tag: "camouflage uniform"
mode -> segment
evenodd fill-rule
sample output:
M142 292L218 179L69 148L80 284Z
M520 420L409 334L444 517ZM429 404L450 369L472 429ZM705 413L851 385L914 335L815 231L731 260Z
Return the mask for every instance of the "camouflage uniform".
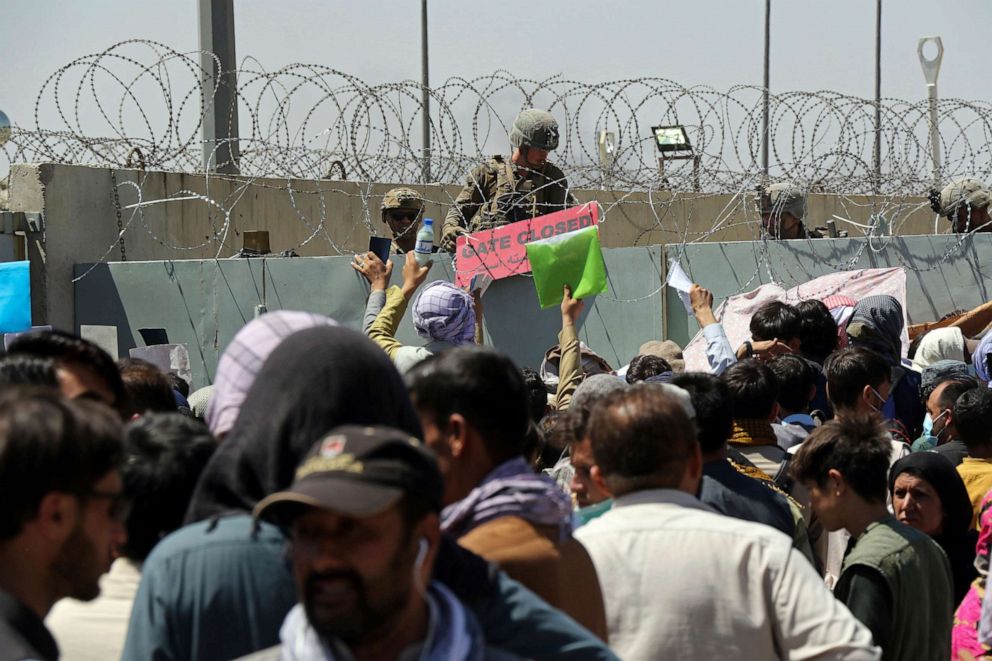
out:
M487 162L476 167L469 174L465 185L456 198L444 221L441 238L441 250L454 252L457 237L462 234L491 229L511 223L562 210L577 203L568 190L568 183L562 171L551 163L546 163L541 171L519 170L507 159L496 154Z

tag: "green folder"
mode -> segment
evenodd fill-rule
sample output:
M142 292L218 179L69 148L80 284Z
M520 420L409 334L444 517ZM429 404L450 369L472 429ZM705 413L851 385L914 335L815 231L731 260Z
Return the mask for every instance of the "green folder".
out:
M571 287L573 298L579 299L607 292L606 270L596 225L528 243L525 246L541 308L559 305L563 299L563 288L566 283Z

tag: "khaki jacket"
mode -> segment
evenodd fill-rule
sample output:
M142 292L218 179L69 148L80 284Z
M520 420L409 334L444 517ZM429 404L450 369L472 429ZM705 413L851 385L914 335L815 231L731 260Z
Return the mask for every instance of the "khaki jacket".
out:
M507 516L494 519L475 528L459 539L459 545L498 565L510 576L523 584L551 605L561 610L604 641L608 642L603 596L594 565L584 547L576 539L570 539L557 544L550 540L557 536L557 530L545 529L517 516Z

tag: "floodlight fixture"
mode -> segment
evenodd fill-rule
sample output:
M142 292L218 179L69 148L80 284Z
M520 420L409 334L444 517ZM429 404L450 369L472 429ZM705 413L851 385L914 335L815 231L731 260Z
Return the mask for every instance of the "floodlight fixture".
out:
M672 152L690 152L694 149L683 125L670 125L668 126L653 126L652 130L659 152L665 153Z

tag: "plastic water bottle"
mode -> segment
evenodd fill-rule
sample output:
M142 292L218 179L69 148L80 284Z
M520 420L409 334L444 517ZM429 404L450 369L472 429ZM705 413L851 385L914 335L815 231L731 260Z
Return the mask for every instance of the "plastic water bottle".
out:
M434 240L433 220L430 218L424 218L422 226L417 234L415 248L415 257L417 262L420 266L424 266L432 261L432 252Z

